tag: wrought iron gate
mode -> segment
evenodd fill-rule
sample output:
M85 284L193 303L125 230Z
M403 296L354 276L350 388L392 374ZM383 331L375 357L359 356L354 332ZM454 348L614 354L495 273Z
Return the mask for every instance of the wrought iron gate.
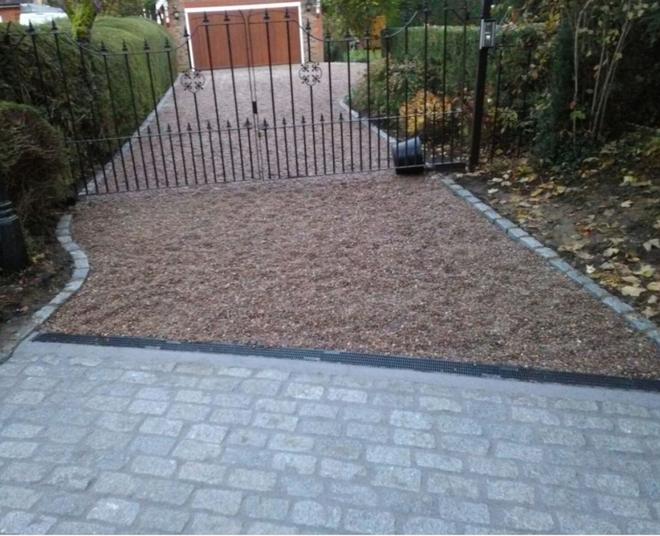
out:
M391 168L394 143L419 136L425 163L438 167L464 167L468 158L474 61L478 52L468 44L469 15L465 2L447 0L436 14L425 8L410 15L400 28L386 28L380 35L369 31L362 36L315 35L312 26L313 16L289 8L188 13L188 27L182 47L189 61L178 74L176 67L177 48L169 43L157 51L145 43L144 50L109 51L101 44L77 44L80 55L80 70L74 74L57 67L53 73L60 91L71 92L72 85L86 84L92 87L91 110L100 110L102 101L110 101L111 114L107 121L93 116L84 134L70 120L69 139L84 194L108 193L170 187L375 171ZM122 110L115 96L118 70L131 87L130 107ZM27 31L38 61L41 32L56 32L56 40L69 39L53 27ZM159 98L154 64L165 65L170 88ZM150 81L150 96L134 94L131 81L146 74ZM141 118L136 103L147 98L154 104L147 118ZM454 44L450 55L448 39Z

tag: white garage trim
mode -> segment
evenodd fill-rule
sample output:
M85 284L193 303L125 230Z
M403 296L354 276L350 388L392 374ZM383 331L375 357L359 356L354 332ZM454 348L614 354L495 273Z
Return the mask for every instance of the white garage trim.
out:
M269 3L238 5L222 6L202 7L184 8L186 29L189 36L191 36L191 31L189 18L189 14L194 13L205 13L246 10L245 11L274 8L296 8L298 12L299 38L301 58L303 62L305 57L304 48L304 34L302 26L302 5L301 1L295 1L291 2ZM190 46L190 56L191 67L195 70L194 47Z

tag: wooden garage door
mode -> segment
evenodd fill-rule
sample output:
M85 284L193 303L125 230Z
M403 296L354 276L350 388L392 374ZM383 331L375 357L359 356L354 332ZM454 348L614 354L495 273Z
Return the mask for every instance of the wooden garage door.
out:
M195 68L200 70L229 68L233 62L233 67L260 66L268 65L270 48L270 62L274 65L293 63L297 64L301 62L300 28L297 9L288 9L288 20L284 8L268 9L269 20L267 24L264 20L265 11L261 9L257 10L227 11L227 22L224 12L208 12L208 43L206 30L203 24L204 13L192 13L188 15L190 27L192 50L194 57Z

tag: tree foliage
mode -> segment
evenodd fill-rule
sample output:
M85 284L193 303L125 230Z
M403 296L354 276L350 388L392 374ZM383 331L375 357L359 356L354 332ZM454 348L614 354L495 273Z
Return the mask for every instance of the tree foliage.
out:
M53 2L64 8L72 24L72 32L73 36L76 40L86 42L90 41L90 36L93 25L97 15L117 16L118 17L137 16L141 15L146 4L145 0L61 0L58 2Z
M72 28L72 33L75 40L87 42L90 40L92 27L97 14L97 7L93 0L65 0L64 7L71 22Z
M545 92L536 104L539 122L537 146L544 158L565 157L570 153L577 157L587 147L600 144L608 137L621 132L624 124L634 118L644 124L653 125L660 115L660 107L647 89L660 84L660 69L656 68L660 30L660 11L655 0L505 0L497 4L495 13L500 22L543 22L549 37L541 46L537 55L544 58L551 76Z
M344 34L351 34L355 36L363 36L366 32L370 30L372 24L376 17L383 15L389 19L398 15L400 0L323 0L322 5L324 13L329 20L334 29Z

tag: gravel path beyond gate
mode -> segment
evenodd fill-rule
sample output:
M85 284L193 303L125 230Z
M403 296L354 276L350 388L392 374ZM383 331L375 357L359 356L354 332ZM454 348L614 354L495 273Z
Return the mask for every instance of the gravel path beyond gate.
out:
M354 171L383 169L390 166L390 148L376 131L352 116L341 102L364 74L364 64L351 64L339 63L324 63L320 81L311 88L298 79L298 66L274 66L271 73L267 67L255 68L253 75L246 69L203 71L203 88L193 93L184 89L183 79L179 78L144 125L105 168L105 176L101 173L87 185L92 193L109 193L192 185L324 175ZM253 114L253 100L258 114Z
M447 191L437 178L397 178L386 174L352 178L346 177L229 185L215 188L101 198L79 205L74 221L74 235L90 256L92 274L80 293L58 312L48 329L77 334L145 336L183 340L252 343L274 346L311 347L422 356L429 355L448 359L528 365L542 368L643 377L660 377L660 359L656 348L612 313L528 251L514 243Z

